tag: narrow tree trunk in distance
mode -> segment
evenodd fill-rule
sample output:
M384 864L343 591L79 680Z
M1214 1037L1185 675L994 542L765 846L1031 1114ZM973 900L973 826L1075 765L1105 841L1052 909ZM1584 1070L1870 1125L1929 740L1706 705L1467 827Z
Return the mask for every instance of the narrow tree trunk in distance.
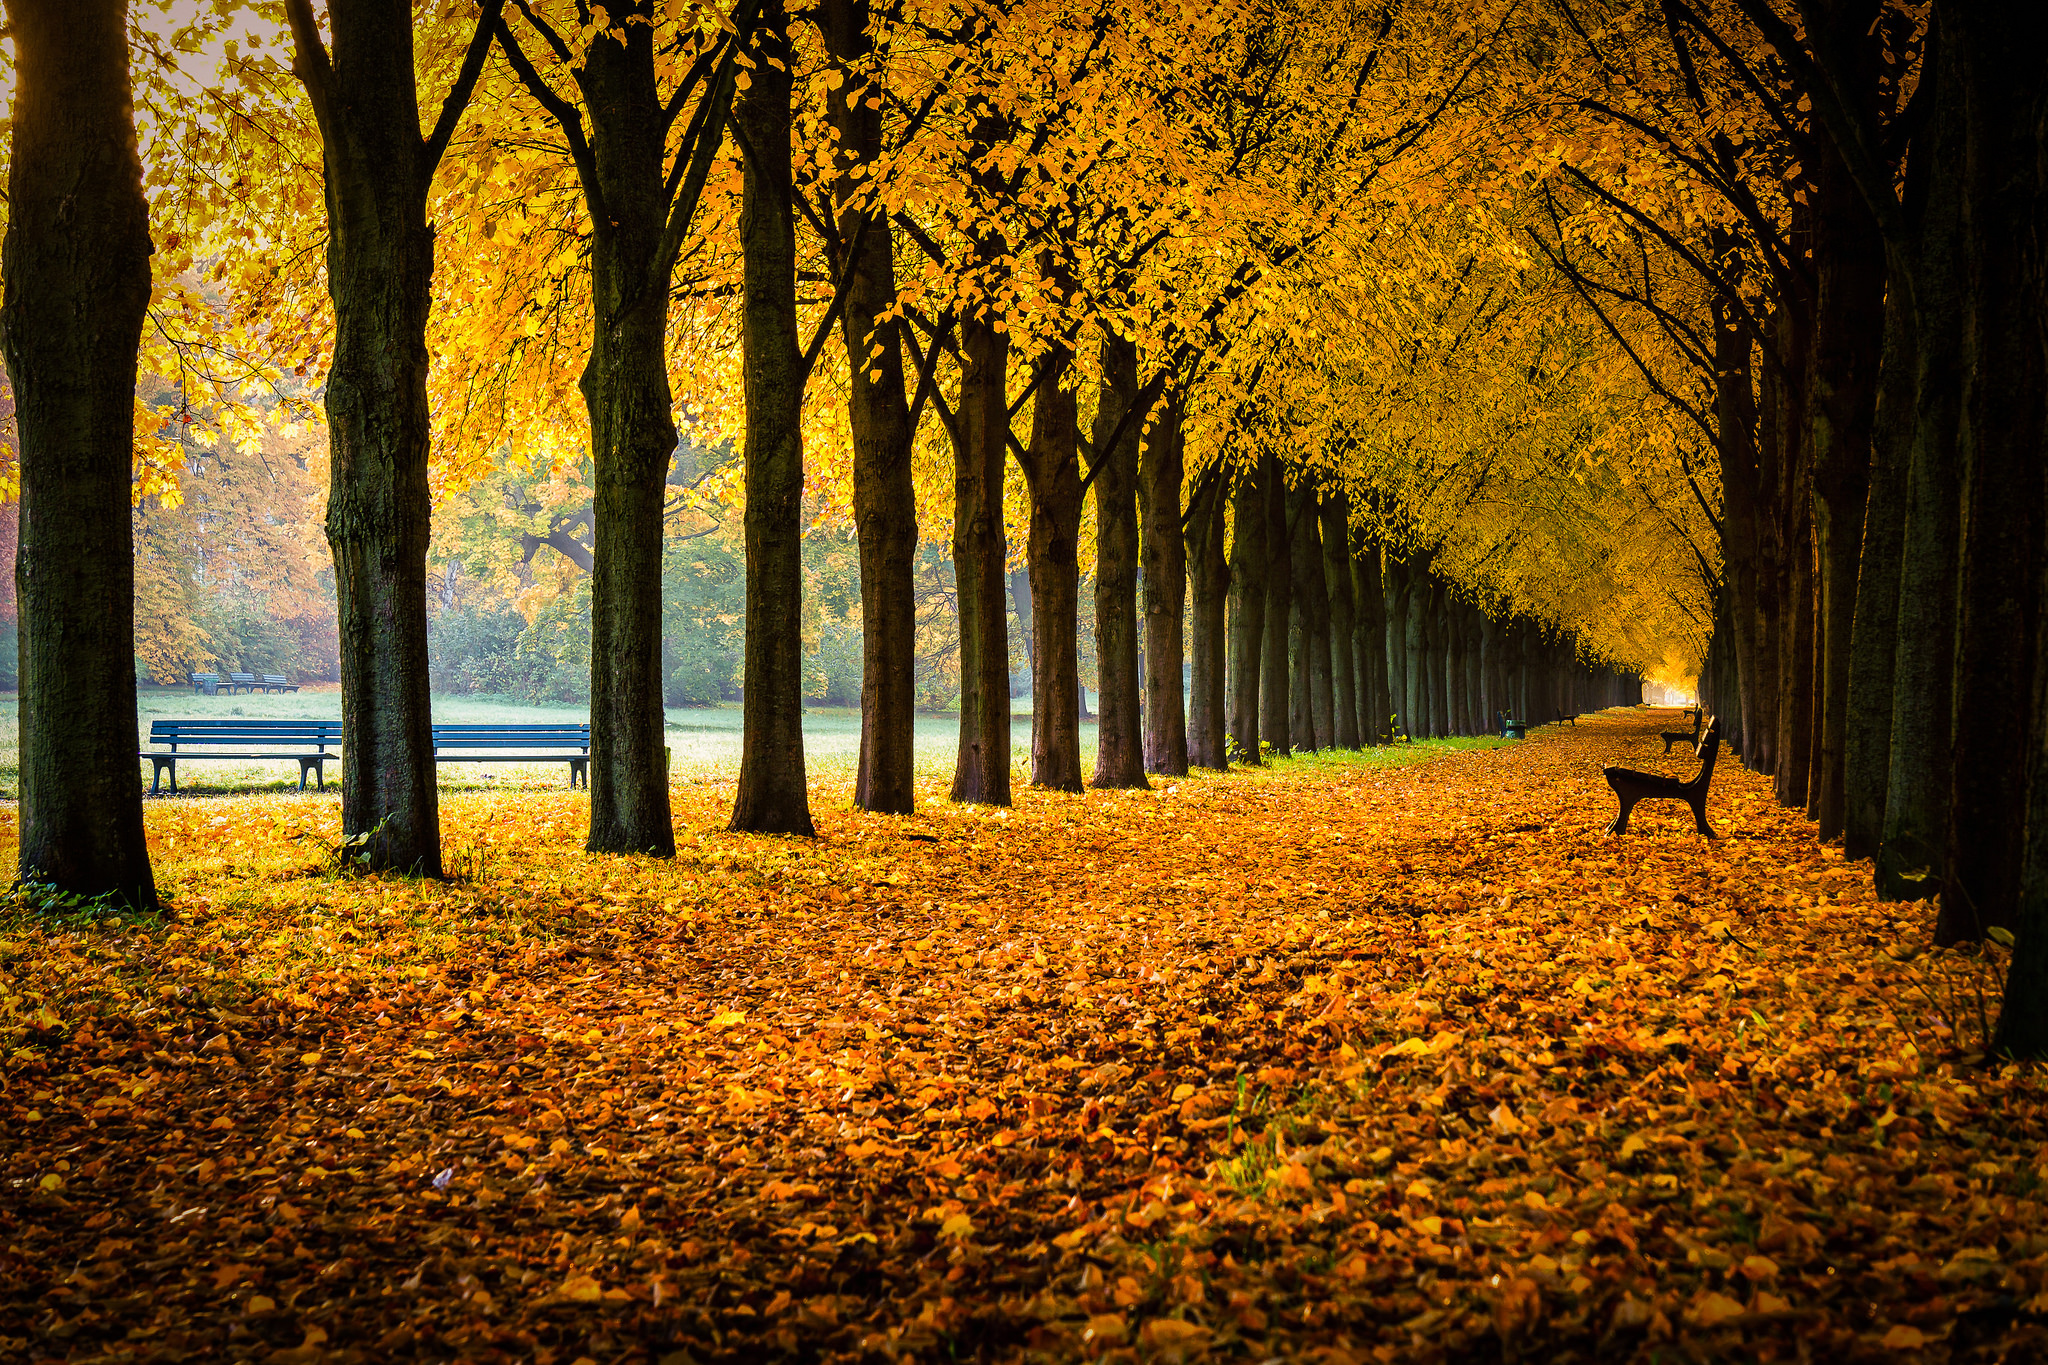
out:
M1261 766L1260 687L1265 630L1266 586L1265 507L1262 486L1251 470L1236 474L1232 494L1232 534L1230 568L1230 652L1235 667L1231 679L1231 734L1236 758L1242 763Z
M1101 354L1102 383L1093 432L1098 460L1105 463L1094 477L1097 517L1096 621L1100 713L1095 788L1147 789L1140 726L1136 597L1139 560L1139 528L1135 500L1139 463L1140 421L1132 419L1112 449L1103 447L1138 396L1136 347L1133 342L1109 333L1103 340Z
M1355 750L1361 747L1359 721L1359 682L1356 666L1356 623L1351 576L1348 497L1341 490L1320 501L1323 574L1329 597L1328 611L1333 702L1332 743L1339 748Z
M440 877L437 774L433 756L426 634L426 555L430 529L427 319L431 303L433 235L425 217L430 168L419 129L410 8L403 0L349 0L330 6L334 56L330 65L308 8L292 14L299 73L313 95L321 132L329 227L327 267L336 316L335 353L325 392L332 455L326 531L335 567L343 725L349 740L342 754L343 834L362 837L368 867Z
M955 469L954 561L959 618L961 686L959 741L951 800L1003 806L1011 804L1009 659L1007 630L1006 545L1003 491L1008 439L1007 380L1008 337L987 316L962 319L960 335L964 367L961 382Z
M1189 500L1189 519L1185 544L1192 600L1190 653L1191 659L1190 699L1187 734L1189 763L1194 766L1220 770L1228 767L1226 676L1226 604L1231 586L1225 548L1226 472L1214 463L1199 476Z
M876 324L896 299L893 235L886 217L850 203L864 181L852 175L853 166L873 166L882 153L881 111L867 104L872 87L846 79L827 93L827 109L845 159L836 186L840 232L854 250L839 268L853 271L840 326L850 373L848 416L852 439L853 504L860 566L863 641L862 728L855 806L876 813L909 814L914 808L914 685L915 607L913 580L918 534L911 462L914 434L910 428L900 336L894 323ZM831 56L843 65L857 64L869 55L869 0L826 0L820 10L820 28Z
M142 818L138 770L133 625L134 579L130 492L137 350L150 296L152 246L131 110L125 0L8 0L16 65L0 336L17 406L22 504L16 575L20 620L20 876L82 897L112 896L139 910L158 905Z
M666 476L677 442L666 360L668 282L660 263L670 203L663 174L666 119L656 84L652 26L626 22L621 40L591 47L578 80L591 120L595 187L605 211L591 238L592 306L597 320L581 385L590 416L594 473L593 564L591 588L591 746L589 851L674 855L661 676L662 559ZM794 367L793 247L767 241L774 230L757 221L756 245L790 273L788 370L769 383L802 385ZM757 204L756 216L789 211L787 166L765 173L782 183ZM761 438L798 447L795 419L781 411L787 400L773 399L767 422L788 432ZM786 741L764 732L749 749L779 762ZM776 125L774 112L757 108L752 116L765 129ZM793 616L788 649L801 649ZM779 372L783 359L766 361ZM801 759L795 781L802 790Z
M1817 288L1809 408L1813 469L1813 512L1818 571L1817 651L1820 664L1816 684L1820 741L1812 803L1823 841L1842 835L1846 826L1846 766L1851 650L1879 368L1884 330L1885 257L1878 227L1843 166L1822 139L1818 221L1823 231L1814 253Z
M1480 733L1497 733L1499 729L1499 712L1504 709L1501 698L1500 675L1499 625L1490 614L1482 613L1479 620L1479 693Z
M754 154L745 157L741 233L743 249L743 387L746 407L744 531L747 563L742 762L730 829L760 833L814 835L806 782L801 705L802 361L797 339L793 192L788 147L791 134L790 49L782 0L768 0L761 13L751 85L734 100L734 122Z
M1302 588L1312 719L1318 749L1336 748L1334 661L1332 643L1330 586L1326 577L1326 562L1321 533L1321 497L1315 490L1305 488L1298 516L1296 577Z
M1905 524L1907 472L1911 449L1913 376L1912 322L1897 294L1887 300L1882 361L1874 423L1869 493L1865 511L1849 668L1844 767L1844 851L1847 858L1874 858L1880 848L1889 769L1901 564Z
M1312 707L1309 659L1309 634L1305 618L1305 585L1297 574L1294 578L1289 622L1288 645L1290 663L1288 715L1291 744L1296 751L1313 752L1322 747L1320 736L1316 734ZM1299 521L1291 519L1297 528Z
M1262 692L1260 734L1270 755L1288 755L1292 749L1289 724L1290 696L1289 638L1292 610L1291 538L1288 519L1286 486L1278 459L1270 454L1260 459L1259 476L1265 512L1266 586L1265 636L1261 676Z
M1351 560L1351 574L1357 618L1356 641L1359 707L1358 726L1362 743L1378 746L1388 740L1388 717L1392 709L1387 686L1387 676L1384 586L1381 580L1381 557L1377 546L1363 537Z
M1906 520L1901 555L1889 773L1877 875L1877 892L1883 900L1912 900L1938 895L1944 878L1951 765L1960 489L1956 443L1961 416L1963 295L1961 218L1964 148L1963 109L1954 43L1940 41L1927 133L1928 199L1918 227L1915 277L1916 337L1912 445L1907 473Z
M1427 617L1432 593L1432 582L1426 566L1411 560L1404 629L1405 689L1410 708L1410 738L1421 740L1434 737L1429 682Z
M1391 736L1413 739L1417 733L1413 718L1407 645L1408 617L1414 572L1412 564L1394 559L1389 551L1384 561L1383 580L1385 587L1385 629L1389 686Z
M1079 727L1080 702L1077 651L1078 591L1078 539L1082 512L1076 394L1062 385L1071 359L1064 350L1055 350L1037 362L1046 369L1037 382L1031 435L1023 466L1031 502L1027 548L1033 676L1032 785L1075 793L1083 789Z
M1184 775L1188 768L1187 721L1183 688L1184 647L1183 624L1186 606L1187 566L1181 527L1181 490L1184 472L1180 403L1176 397L1163 403L1143 442L1139 487L1141 507L1145 658L1144 750L1146 771L1166 775Z

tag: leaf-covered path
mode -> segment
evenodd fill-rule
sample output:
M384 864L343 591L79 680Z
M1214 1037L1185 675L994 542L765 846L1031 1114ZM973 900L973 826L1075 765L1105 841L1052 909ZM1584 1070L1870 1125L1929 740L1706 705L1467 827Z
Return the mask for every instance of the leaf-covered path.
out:
M332 802L272 797L153 805L151 842L179 915L152 929L79 934L12 919L0 944L0 1357L31 1359L481 1360L1069 1359L1089 1356L1482 1360L1669 1357L1978 1359L2038 1349L2048 1275L2039 1079L1963 1056L1978 1034L1971 964L1895 960L1930 915L1871 903L1860 876L1736 766L1716 773L1709 846L1675 805L1642 806L1625 841L1609 838L1602 761L1653 767L1670 712L1630 711L1409 767L1304 761L1277 773L1198 777L1147 794L1025 795L1011 812L929 806L913 821L832 813L815 845L715 833L726 789L688 788L676 863L583 856L580 796L455 797L444 818L465 877L440 886L333 876L317 866Z

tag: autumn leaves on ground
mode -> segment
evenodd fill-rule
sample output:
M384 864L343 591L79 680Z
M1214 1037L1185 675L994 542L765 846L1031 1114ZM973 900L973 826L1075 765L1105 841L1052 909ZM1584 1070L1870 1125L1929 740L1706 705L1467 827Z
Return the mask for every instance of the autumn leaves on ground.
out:
M161 925L79 932L16 916L1 940L0 1355L10 1359L494 1360L1017 1359L1984 1358L2037 1344L2047 1278L2038 1079L1970 1055L1993 962L1898 960L1929 915L1870 902L1867 883L1739 767L1716 772L1709 846L1677 806L1643 806L1626 840L1607 837L1603 761L1690 772L1691 758L1656 754L1671 713L1635 710L1403 766L1376 756L1179 781L1146 794L1024 795L1010 812L929 804L911 820L862 815L822 790L816 843L719 833L720 789L686 787L675 862L583 855L581 795L453 797L445 814L461 877L436 885L338 872L333 802L273 796L152 804L152 852L177 908Z

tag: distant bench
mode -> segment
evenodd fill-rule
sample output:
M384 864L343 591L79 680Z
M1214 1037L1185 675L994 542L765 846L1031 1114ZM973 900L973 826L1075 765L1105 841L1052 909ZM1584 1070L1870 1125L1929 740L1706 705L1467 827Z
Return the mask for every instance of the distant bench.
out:
M301 767L300 790L304 790L309 772L324 790L324 762L337 758L341 740L341 725L339 721L239 720L159 720L151 723L150 744L169 748L140 753L154 764L151 795L159 794L161 781L168 773L172 795L178 792L176 772L179 759L297 761ZM204 752L181 748L191 745L209 746ZM221 750L210 746L239 745L239 750ZM248 746L270 746L259 751Z
M195 694L214 696L224 687L230 695L240 691L275 693L297 692L300 686L290 683L286 675L257 675L246 673L230 673L224 681L220 674L195 672L190 675Z
M1719 721L1709 721L1699 751L1702 762L1699 772L1690 780L1682 781L1675 778L1612 766L1603 768L1603 776L1619 801L1619 813L1606 829L1609 834L1625 835L1633 806L1644 799L1670 799L1682 801L1690 807L1698 833L1707 838L1717 837L1707 822L1705 805L1721 739Z
M151 725L150 744L169 748L141 752L155 765L150 795L157 795L167 774L172 795L178 792L176 769L179 759L297 761L301 766L300 789L304 791L309 773L324 791L324 762L338 758L343 736L340 721L270 720L157 720ZM435 762L567 762L571 786L588 785L589 725L585 724L453 724L432 726ZM237 745L236 749L222 750L218 745Z
M495 762L499 763L567 761L571 786L588 785L589 725L585 724L456 724L432 726L436 762ZM501 752L507 750L526 750L532 752Z

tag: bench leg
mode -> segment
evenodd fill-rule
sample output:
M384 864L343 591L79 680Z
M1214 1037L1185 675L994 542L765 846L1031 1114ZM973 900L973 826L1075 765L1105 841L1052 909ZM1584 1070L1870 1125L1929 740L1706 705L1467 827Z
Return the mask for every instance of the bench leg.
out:
M1621 796L1617 793L1619 801L1619 812L1607 827L1606 832L1611 835L1621 836L1626 834L1630 815L1636 800Z
M1689 803L1695 818L1697 832L1703 837L1711 839L1718 837L1708 824L1704 811L1705 796L1703 792L1699 797L1691 799Z
M570 771L570 785L573 790L580 781L587 790L588 784L587 764L588 760L587 756L570 758L568 762Z

